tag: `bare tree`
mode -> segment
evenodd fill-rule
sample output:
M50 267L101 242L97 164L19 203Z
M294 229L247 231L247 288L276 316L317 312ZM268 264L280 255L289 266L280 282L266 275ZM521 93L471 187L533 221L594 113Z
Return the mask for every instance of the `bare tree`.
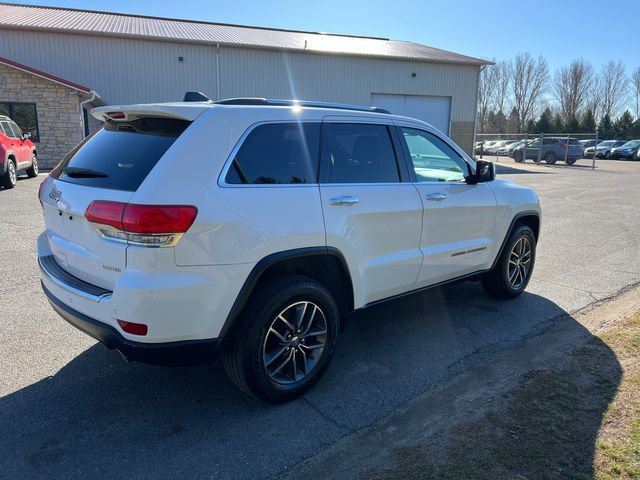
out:
M495 67L496 73L493 104L496 112L501 112L506 115L507 104L511 77L511 63L507 61L501 61L496 63Z
M635 105L635 115L636 119L640 118L640 67L637 67L632 74L631 78L632 92Z
M626 75L624 66L621 61L616 62L611 61L602 67L600 78L600 85L599 94L602 100L602 116L607 115L611 118L615 117L621 106L625 103L628 84L628 79Z
M517 115L519 132L524 131L528 122L534 118L541 106L541 98L546 89L548 80L548 67L545 59L540 55L536 60L528 53L522 53L517 55L511 67L511 86L513 95L515 114Z
M478 124L479 122L480 133L483 133L488 123L488 115L493 102L497 75L496 66L495 64L486 66L480 71L478 90Z
M560 112L564 121L567 125L577 120L581 112L587 103L594 79L594 73L592 65L588 62L582 59L575 59L570 65L562 67L555 72L554 81L554 93L559 105Z
M601 90L601 85L602 83L600 77L597 72L594 72L592 83L588 96L586 108L593 113L594 119L598 122L602 116L602 98L600 94Z

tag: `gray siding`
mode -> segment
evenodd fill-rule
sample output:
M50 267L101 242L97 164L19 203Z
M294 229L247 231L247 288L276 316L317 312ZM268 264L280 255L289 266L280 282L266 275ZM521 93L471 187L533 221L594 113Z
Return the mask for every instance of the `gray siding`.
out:
M387 93L448 96L452 98L451 121L475 121L477 86L479 66L432 63L311 53L284 52L275 50L220 47L220 97L251 96L303 99L361 104L369 104L372 93ZM99 36L77 35L1 29L0 34L0 56L34 67L95 89L107 104L180 100L185 90L201 90L213 98L217 96L216 73L216 47L174 42L123 39ZM184 56L184 63L177 62L178 56Z

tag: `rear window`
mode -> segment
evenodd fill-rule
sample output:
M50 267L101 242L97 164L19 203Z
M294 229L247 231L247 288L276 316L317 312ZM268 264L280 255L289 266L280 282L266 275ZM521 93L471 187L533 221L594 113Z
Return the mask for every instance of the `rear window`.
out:
M106 122L103 128L76 146L51 173L53 177L65 182L100 188L128 191L136 191L143 181L159 160L191 122L173 119L145 118L129 122Z

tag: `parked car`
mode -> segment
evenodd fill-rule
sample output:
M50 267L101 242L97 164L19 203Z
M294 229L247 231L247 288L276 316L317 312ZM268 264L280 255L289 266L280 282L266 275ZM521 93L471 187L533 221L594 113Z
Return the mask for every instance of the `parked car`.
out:
M610 152L609 158L614 159L635 159L636 155L640 149L640 140L631 140L618 147L612 148Z
M508 146L506 150L506 156L510 157L514 156L513 155L514 150L522 145L524 145L525 141L526 140L522 139Z
M621 146L626 142L623 140L605 140L597 145L595 148L591 147L585 150L584 158L592 158L595 151L596 158L609 158L612 149Z
M499 156L509 156L509 152L515 145L520 143L520 141L518 140L507 140L509 141L505 141L502 145L497 148L496 153Z
M491 145L487 146L486 146L484 151L486 155L495 155L497 150L503 145L505 144L506 140L497 140L491 143Z
M0 186L8 189L15 187L17 181L17 177L20 171L24 170L29 178L37 177L38 173L37 153L36 148L32 141L29 133L23 133L16 123L8 117L0 115Z
M582 146L584 150L588 148L593 147L602 142L604 140L598 139L599 140L591 139L584 139L579 141Z
M496 140L491 140L487 141L481 141L476 143L476 148L475 150L476 154L481 155L487 155L491 149L493 145L498 141Z
M566 163L570 165L574 164L577 160L583 156L583 150L581 145L577 139L562 137L545 137L542 141L542 148L540 148L541 144L541 138L536 138L528 142L525 155L525 146L521 145L513 150L512 156L516 162L523 162L527 159L536 160L540 159L551 165L556 163L558 160L564 161L566 154Z
M348 313L413 292L462 279L479 278L489 294L510 299L524 292L533 270L540 223L540 207L534 190L495 178L494 163L473 160L449 139L426 123L372 108L279 100L235 99L223 101L100 107L91 111L105 126L73 149L43 182L39 195L46 229L36 240L43 290L55 311L71 324L133 360L159 364L185 364L209 362L220 352L226 372L240 389L268 402L283 402L301 395L319 379L333 357L340 324Z

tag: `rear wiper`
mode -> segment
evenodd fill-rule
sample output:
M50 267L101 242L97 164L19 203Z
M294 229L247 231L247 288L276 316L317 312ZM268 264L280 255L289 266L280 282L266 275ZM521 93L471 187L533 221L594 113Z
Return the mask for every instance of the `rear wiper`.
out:
M104 178L108 177L108 174L95 170L86 168L74 167L67 167L63 169L63 173L68 176L74 178Z

